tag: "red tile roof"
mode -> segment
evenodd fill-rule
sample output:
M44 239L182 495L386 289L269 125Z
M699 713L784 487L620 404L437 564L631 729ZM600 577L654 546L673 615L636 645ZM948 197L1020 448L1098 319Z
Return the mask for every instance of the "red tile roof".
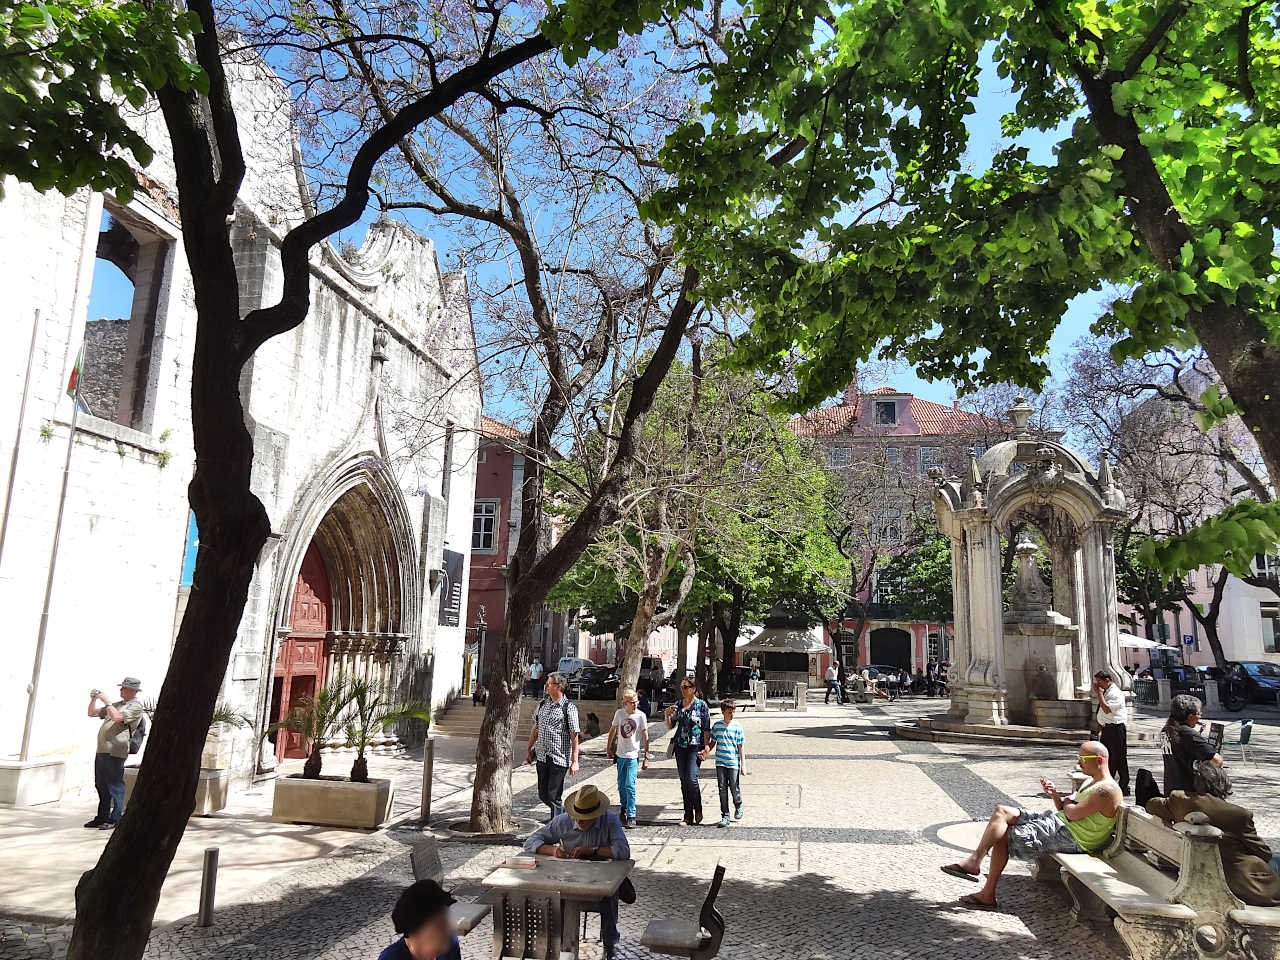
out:
M512 426L485 415L480 416L479 433L483 436L495 439L519 441L525 439L525 434Z
M909 397L910 412L920 431L920 436L964 435L981 432L1002 431L1003 427L999 422L977 414L925 400L886 386L875 389L866 395L898 394ZM858 404L841 403L830 407L821 408L793 418L788 425L799 436L826 437L849 431L858 422Z

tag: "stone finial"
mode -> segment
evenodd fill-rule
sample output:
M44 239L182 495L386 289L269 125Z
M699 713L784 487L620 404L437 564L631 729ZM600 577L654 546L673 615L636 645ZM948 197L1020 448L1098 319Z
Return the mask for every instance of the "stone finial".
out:
M385 327L379 324L374 329L371 359L372 363L381 363L387 361L389 357L387 351L389 340L389 335Z
M981 476L975 453L971 448L968 452L965 470L961 485L961 495L963 502L969 505L978 505L981 485Z
M1098 481L1103 490L1106 491L1114 487L1115 483L1111 467L1108 456L1104 452L1100 459L1100 464L1098 474Z
M1015 546L1016 566L1015 581L1010 592L1010 609L1016 611L1048 611L1051 600L1051 594L1049 588L1044 582L1040 575L1036 558L1040 551L1039 545L1027 539L1023 539Z
M1026 397L1020 395L1015 398L1015 405L1006 412L1013 422L1015 436L1019 438L1026 438L1030 436L1030 432L1028 428L1030 419L1035 412L1034 408L1029 404Z

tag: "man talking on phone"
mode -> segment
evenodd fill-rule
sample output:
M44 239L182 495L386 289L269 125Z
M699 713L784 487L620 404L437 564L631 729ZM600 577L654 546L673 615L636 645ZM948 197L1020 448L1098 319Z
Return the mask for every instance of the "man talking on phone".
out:
M99 801L97 815L84 827L110 830L118 823L124 808L124 765L130 751L130 740L143 715L143 706L136 698L141 685L138 679L127 676L119 684L120 699L110 703L99 688L91 690L87 716L102 719L97 736L94 772Z

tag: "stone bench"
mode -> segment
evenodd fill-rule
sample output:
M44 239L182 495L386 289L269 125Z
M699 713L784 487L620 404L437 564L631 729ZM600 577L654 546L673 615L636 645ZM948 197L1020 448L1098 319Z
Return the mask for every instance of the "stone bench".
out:
M1081 919L1111 919L1136 960L1208 957L1225 960L1272 960L1280 955L1280 907L1248 907L1236 898L1227 886L1218 845L1223 834L1202 813L1192 813L1173 829L1140 809L1125 804L1120 809L1114 839L1100 854L1057 854L1037 860L1035 878L1047 882L1060 877L1071 899L1074 916Z

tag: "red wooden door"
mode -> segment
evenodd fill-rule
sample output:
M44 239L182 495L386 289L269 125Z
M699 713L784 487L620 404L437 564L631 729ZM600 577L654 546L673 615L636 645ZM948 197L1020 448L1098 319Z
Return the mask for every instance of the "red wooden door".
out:
M286 719L302 698L311 696L324 684L325 638L330 622L330 591L322 557L313 543L305 554L295 587L290 616L290 633L280 642L274 667L273 705L277 720ZM308 746L296 731L281 730L276 739L276 753L279 758L306 757Z

